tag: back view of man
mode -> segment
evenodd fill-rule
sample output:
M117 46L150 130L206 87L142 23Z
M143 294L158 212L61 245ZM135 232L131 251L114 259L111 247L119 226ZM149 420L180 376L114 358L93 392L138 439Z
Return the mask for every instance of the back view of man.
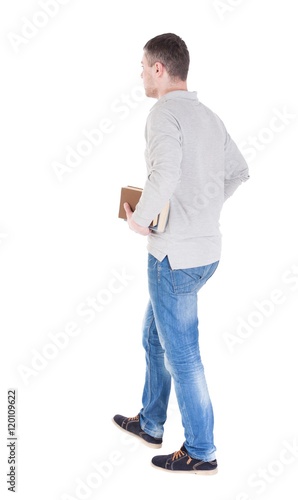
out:
M184 430L185 440L180 450L170 454L153 457L152 465L165 470L204 474L213 474L217 472L213 431L214 423L212 406L207 386L199 348L197 294L200 289L214 273L219 263L221 251L221 235L219 227L219 218L224 201L233 194L240 184L249 178L247 164L219 117L198 100L196 93L187 90L187 77L189 66L189 53L185 43L179 36L169 33L155 37L146 43L142 62L143 70L142 74L146 96L158 99L149 114L146 125L146 154L147 178L142 195L134 213L126 203L125 207L129 228L140 234L148 236L148 282L150 298L143 324L143 344L146 354L146 371L141 410L135 418L115 414L114 421L121 429L136 436L150 447L161 448L172 379L174 384ZM148 228L151 222L170 200L170 212L166 229L162 234Z

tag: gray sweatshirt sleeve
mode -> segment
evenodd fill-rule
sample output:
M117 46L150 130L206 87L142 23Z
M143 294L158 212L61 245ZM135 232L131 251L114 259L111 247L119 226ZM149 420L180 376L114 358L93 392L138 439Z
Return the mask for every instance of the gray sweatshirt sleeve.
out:
M227 132L226 135L226 139L224 148L225 152L225 169L224 192L224 200L226 201L236 190L241 184L249 179L249 175L248 166L242 154L235 143L231 138Z
M145 131L147 147L146 151L148 175L142 194L133 216L133 220L141 226L148 227L153 219L158 215L173 194L180 179L182 154L182 138L179 124L173 115L162 107L158 107L152 111L148 117Z

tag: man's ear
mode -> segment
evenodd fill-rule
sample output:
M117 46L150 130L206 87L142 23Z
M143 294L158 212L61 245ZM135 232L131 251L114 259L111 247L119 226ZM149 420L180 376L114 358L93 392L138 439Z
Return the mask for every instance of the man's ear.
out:
M163 64L159 62L155 62L154 65L155 72L156 76L162 76L165 70L165 68Z

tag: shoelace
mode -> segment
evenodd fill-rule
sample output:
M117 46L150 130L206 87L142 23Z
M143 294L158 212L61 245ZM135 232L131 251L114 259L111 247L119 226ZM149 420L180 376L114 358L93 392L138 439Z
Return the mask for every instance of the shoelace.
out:
M187 465L192 461L192 458L184 452L181 449L173 453L172 460L173 461L178 459L181 458L186 455L187 456L188 456Z
M176 460L184 456L185 454L181 449L173 453L172 461Z
M139 415L136 415L138 416L128 418L128 421L138 421L139 419Z

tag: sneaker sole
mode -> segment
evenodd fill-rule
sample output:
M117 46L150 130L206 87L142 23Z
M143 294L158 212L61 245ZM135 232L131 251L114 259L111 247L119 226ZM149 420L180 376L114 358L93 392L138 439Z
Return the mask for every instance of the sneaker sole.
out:
M149 448L158 449L162 447L162 443L160 444L158 444L150 443L143 439L142 437L127 430L117 424L117 423L112 417L112 421L115 426L119 429L127 434L129 434L134 437L140 441Z
M206 475L214 475L218 473L218 468L211 470L196 470L184 471L168 469L163 468L155 465L151 462L151 466L156 469L166 472L170 473L183 474L187 474Z

